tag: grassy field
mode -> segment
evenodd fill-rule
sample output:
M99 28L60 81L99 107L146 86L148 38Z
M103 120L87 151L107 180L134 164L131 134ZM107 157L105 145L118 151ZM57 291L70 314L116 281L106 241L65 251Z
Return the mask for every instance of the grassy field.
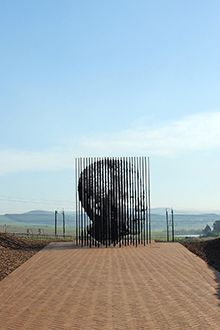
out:
M66 227L66 233L64 238L63 235L62 228L63 227L59 226L57 231L57 235L55 238L54 227L52 226L33 226L13 225L9 225L5 226L0 226L0 231L8 233L15 233L17 236L26 238L40 240L38 239L54 240L58 241L60 240L64 240L68 241L72 240L75 236L75 231L74 227ZM151 238L156 241L167 241L167 234L165 230L153 230ZM176 231L175 241L179 241L194 234L198 234L198 231L188 230L181 231ZM170 242L171 240L171 234L170 232ZM143 234L142 238L145 235Z
M35 225L29 225L17 224L18 223L14 224L0 225L0 230L1 232L14 233L30 233L30 235L37 235L41 234L50 235L54 235L54 226L43 225L39 226ZM73 235L74 233L74 228L73 226L71 227L66 227L66 235ZM62 226L58 226L57 229L57 233L58 235L62 235L63 234L62 229L63 231Z

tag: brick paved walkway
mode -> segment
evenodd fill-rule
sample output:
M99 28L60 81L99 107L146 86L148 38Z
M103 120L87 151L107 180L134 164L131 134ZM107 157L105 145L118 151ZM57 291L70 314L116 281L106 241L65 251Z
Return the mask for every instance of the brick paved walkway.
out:
M86 329L97 330L123 329L136 330L147 329L151 330L158 329L168 330L182 329L220 329L220 299L217 295L220 279L220 274L212 270L200 259L178 244L153 244L149 247L97 249L72 249L71 243L52 243L50 246L38 253L6 278L0 282L0 329L21 330L25 329L30 330Z

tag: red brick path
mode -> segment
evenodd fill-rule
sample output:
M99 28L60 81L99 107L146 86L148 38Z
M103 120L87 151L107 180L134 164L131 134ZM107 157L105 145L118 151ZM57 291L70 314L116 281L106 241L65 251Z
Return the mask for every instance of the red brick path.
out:
M167 329L171 330L180 329L207 329L211 330L220 329L220 299L217 294L220 283L220 274L209 268L204 261L194 255L178 243L170 243L153 244L147 247L140 247L88 249L73 249L71 243L52 243L50 246L38 253L6 278L0 282L0 329L21 330L54 330L65 329L116 330Z

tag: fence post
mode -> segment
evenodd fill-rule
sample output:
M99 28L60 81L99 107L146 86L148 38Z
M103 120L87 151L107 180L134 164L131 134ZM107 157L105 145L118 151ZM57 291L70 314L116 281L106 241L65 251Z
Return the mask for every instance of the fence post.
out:
M62 213L63 219L63 237L65 237L65 216L64 209Z
M168 211L166 208L166 219L167 233L167 242L169 242L169 220L168 215Z
M57 213L58 213L56 209L55 211L55 236L57 236Z
M174 225L174 216L173 209L171 209L171 214L172 228L172 242L176 241L175 240Z

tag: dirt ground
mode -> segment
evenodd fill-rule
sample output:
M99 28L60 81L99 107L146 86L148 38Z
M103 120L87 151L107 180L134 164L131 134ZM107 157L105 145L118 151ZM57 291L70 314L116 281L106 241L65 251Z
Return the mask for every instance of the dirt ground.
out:
M0 281L9 274L26 261L49 243L46 241L39 241L27 239L22 239L10 234L0 233Z

